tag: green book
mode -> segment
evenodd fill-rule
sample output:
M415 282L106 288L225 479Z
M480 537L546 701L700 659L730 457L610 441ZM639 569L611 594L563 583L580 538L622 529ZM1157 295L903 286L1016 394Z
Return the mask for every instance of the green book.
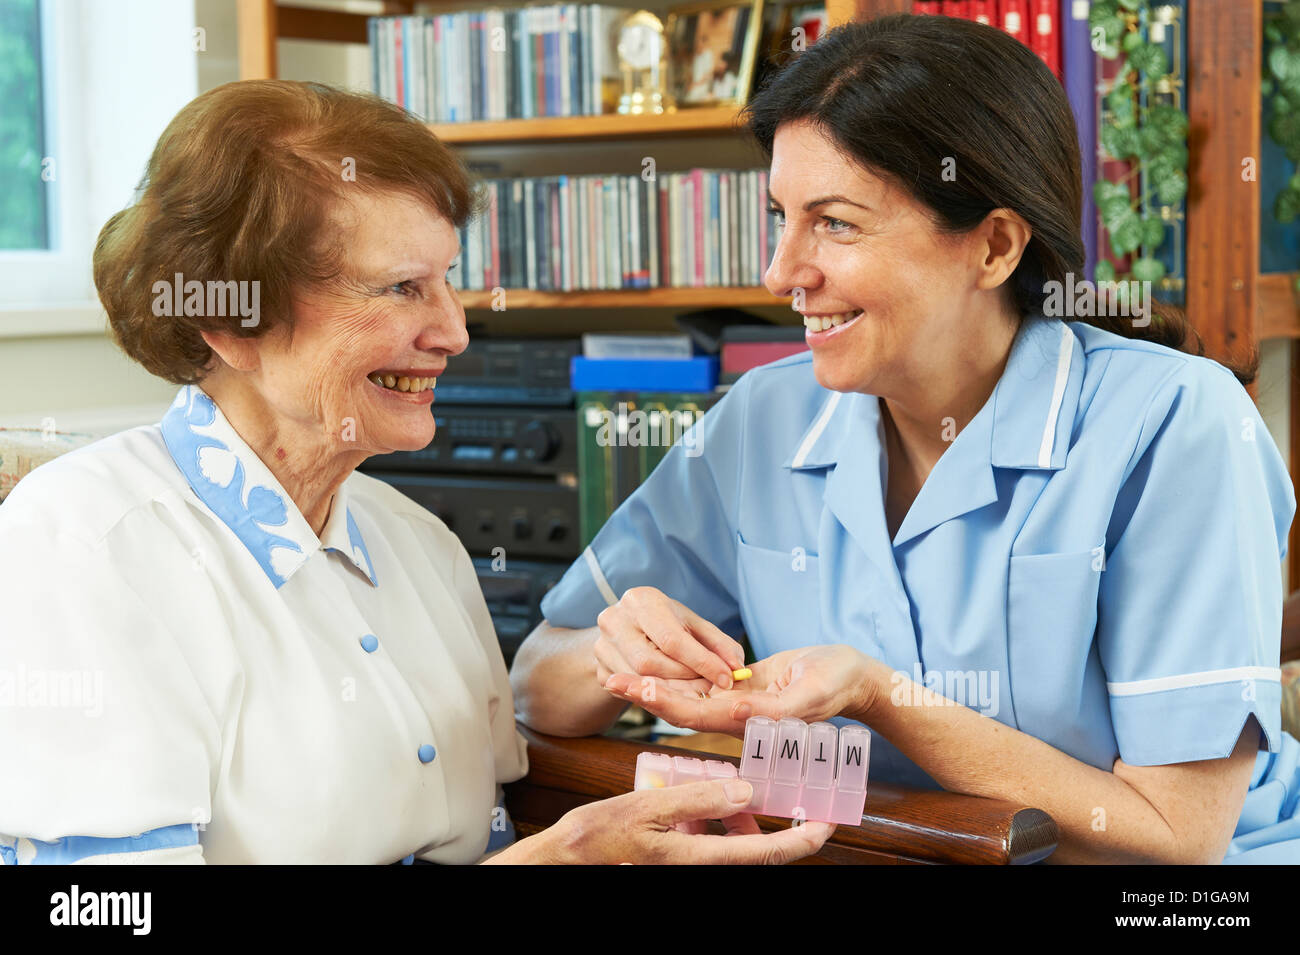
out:
M649 475L671 448L720 396L712 393L578 392L577 396L579 508L582 546L586 547L615 510ZM686 454L695 450L688 442Z

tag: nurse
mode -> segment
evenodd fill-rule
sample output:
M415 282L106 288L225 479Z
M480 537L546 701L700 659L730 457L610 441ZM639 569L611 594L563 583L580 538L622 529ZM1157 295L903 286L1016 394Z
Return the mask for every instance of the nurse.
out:
M546 620L520 650L511 676L521 720L547 733L590 734L632 701L680 726L740 734L750 714L861 721L873 729L872 778L1026 802L1049 811L1062 830L1055 862L1300 862L1296 740L1280 730L1279 643L1282 598L1279 567L1296 501L1283 461L1242 384L1254 375L1180 350L1191 330L1174 309L1140 314L1060 314L1052 283L1080 282L1080 162L1071 110L1060 84L1032 51L999 30L951 18L900 16L840 27L798 56L750 104L748 124L771 159L771 206L785 227L765 280L774 295L794 295L811 351L749 372L698 425L691 456L676 448L611 519L542 605ZM732 686L743 629L757 658L751 680Z

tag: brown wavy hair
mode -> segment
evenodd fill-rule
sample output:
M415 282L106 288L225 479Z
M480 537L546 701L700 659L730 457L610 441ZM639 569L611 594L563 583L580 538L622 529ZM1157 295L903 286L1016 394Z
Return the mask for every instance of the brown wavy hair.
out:
M1082 173L1076 126L1067 94L1048 67L1025 45L998 28L949 17L898 14L837 26L770 76L743 111L743 120L770 160L777 127L799 119L814 123L850 158L907 193L928 210L937 229L946 234L968 234L995 208L1010 208L1028 221L1033 233L1011 279L1011 293L1022 319L1041 308L1050 280L1065 284L1067 272L1083 279L1085 252L1081 237ZM1204 344L1180 307L1153 301L1151 322L1137 328L1127 316L1096 316L1076 319L1120 335L1204 355ZM1259 368L1257 348L1244 364L1226 365L1244 385L1254 380ZM946 181L938 174L950 156L960 171L955 181Z
M150 372L176 384L195 383L203 378L213 354L199 332L221 330L243 337L257 337L290 320L293 288L338 278L347 242L329 218L336 203L382 193L404 194L421 201L459 228L482 211L483 200L461 160L410 112L372 95L344 91L323 84L270 80L225 83L193 99L170 122L153 151L131 206L112 216L100 232L93 255L93 277L117 344ZM259 281L260 322L246 329L237 318L205 315L154 316L154 284L162 279L170 285L176 273L201 282ZM354 161L355 182L344 179L345 159Z

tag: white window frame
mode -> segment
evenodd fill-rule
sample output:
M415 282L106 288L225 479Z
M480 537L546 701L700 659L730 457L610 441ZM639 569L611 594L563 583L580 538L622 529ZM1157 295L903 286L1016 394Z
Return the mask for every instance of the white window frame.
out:
M45 150L54 160L55 185L50 203L51 250L0 251L0 338L103 332L107 319L93 288L91 258L98 232L110 216L130 203L158 137L177 111L197 94L197 55L193 48L195 17L193 3L173 0L41 0L43 104L47 121Z

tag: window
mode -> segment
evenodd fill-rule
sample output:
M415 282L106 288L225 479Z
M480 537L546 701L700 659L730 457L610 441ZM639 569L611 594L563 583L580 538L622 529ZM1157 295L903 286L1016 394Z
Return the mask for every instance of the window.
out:
M98 232L109 217L130 203L157 138L179 109L197 94L194 5L174 0L3 0L0 5L0 168L6 181L0 191L0 335L100 331L105 324L92 282L91 257Z
M0 115L0 169L9 170L7 187L0 193L0 250L49 249L48 182L40 176L46 155L44 122L40 9L39 0L8 0L0 9L0 101L7 105Z

